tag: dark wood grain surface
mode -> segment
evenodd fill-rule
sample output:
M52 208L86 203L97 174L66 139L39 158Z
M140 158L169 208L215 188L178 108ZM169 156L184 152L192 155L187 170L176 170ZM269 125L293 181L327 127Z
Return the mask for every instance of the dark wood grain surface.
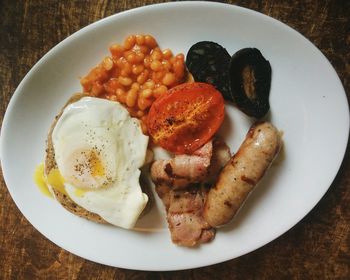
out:
M55 245L34 229L18 210L10 196L3 179L1 179L0 198L0 279L292 279L350 279L350 153L348 148L345 158L336 178L327 193L317 205L304 219L282 236L265 246L242 257L212 266L190 270L171 272L145 272L114 268L87 261L64 250ZM22 1L0 0L0 60L1 122L10 98L23 77L38 60L55 45L74 32L97 20L121 11L145 5L165 1L112 1L108 0L92 1L56 1L34 0ZM319 48L330 61L336 70L344 86L349 99L350 85L350 0L307 0L303 1L271 0L245 0L243 1L221 1L249 8L273 17L287 24L300 32Z

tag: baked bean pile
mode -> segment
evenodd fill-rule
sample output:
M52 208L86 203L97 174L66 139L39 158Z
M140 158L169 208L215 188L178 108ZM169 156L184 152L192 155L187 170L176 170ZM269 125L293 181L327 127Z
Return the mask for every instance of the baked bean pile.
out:
M175 57L170 49L161 50L156 41L151 35L130 35L125 40L123 44L115 44L110 47L111 56L105 57L101 63L90 71L87 76L83 77L80 81L84 91L87 95L105 98L122 103L128 110L132 116L140 119L142 127L144 133L147 133L146 121L148 110L154 101L166 93L168 89L184 82L186 72L183 54L177 54Z

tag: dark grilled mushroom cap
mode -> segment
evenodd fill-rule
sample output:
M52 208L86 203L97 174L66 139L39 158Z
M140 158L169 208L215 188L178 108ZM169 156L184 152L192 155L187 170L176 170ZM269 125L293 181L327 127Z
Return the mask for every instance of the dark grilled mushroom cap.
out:
M268 112L270 107L269 102L269 97L271 82L271 67L269 61L266 60L258 49L254 48L244 48L234 54L231 59L229 70L231 91L235 102L238 108L251 117L262 118Z
M229 85L229 73L228 73L230 62L231 57L227 50L220 45L214 42L206 41L202 41L193 45L189 50L186 57L186 65L189 71L193 76L194 80L198 82L202 82L212 84L217 90L221 92L226 100L233 101L230 90Z

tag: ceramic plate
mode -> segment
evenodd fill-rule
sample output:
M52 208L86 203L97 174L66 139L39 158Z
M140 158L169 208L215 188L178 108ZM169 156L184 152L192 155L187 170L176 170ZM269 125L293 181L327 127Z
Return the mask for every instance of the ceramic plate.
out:
M329 188L342 162L348 138L349 126L349 111L345 94L337 74L322 53L299 33L278 21L257 12L231 5L203 2L179 2L142 7L114 15L90 25L72 35L49 51L29 72L18 87L11 100L4 118L1 136L1 161L5 180L10 193L19 209L35 228L57 245L79 256L103 264L124 268L144 270L179 270L209 265L238 257L254 250L273 240L295 225L313 208ZM43 160L46 134L55 115L71 94L81 91L79 79L108 54L108 47L113 43L120 43L128 34L147 33L153 34L162 48L171 48L174 53L182 52L186 54L191 45L204 39L220 43L232 54L243 47L257 47L270 62L273 70L270 101L271 111L269 118L273 124L283 131L284 145L283 153L251 196L234 221L218 231L214 242L191 249L176 246L171 243L161 204L158 200L151 212L139 221L134 232L110 226L96 224L77 217L67 212L57 203L41 194L33 182L32 177L35 166ZM226 105L227 117L221 131L233 152L239 147L252 121L231 105Z

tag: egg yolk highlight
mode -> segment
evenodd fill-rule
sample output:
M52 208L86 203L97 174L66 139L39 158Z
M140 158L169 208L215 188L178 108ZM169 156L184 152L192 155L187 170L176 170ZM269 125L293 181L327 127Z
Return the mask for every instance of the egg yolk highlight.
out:
M103 165L101 161L94 151L91 151L88 158L89 166L91 173L91 174L93 177L97 177L104 176L105 174L105 170Z

